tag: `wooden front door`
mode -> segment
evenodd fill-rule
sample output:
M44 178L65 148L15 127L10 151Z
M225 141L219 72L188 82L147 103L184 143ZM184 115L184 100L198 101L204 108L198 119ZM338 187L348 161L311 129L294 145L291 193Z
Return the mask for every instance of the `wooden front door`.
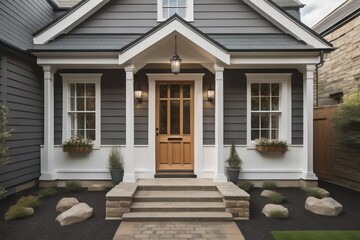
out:
M163 171L189 171L193 172L194 166L194 127L193 123L194 113L194 88L193 82L158 82L156 86L156 152L157 172L159 173Z

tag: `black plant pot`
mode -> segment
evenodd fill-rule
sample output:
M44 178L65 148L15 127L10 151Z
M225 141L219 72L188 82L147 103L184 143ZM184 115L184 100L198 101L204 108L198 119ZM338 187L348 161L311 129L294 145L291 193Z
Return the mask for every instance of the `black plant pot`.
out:
M114 186L118 185L119 183L123 181L124 171L125 170L110 170L111 178L112 178L112 182Z
M227 168L229 167L226 168L228 177L230 181L231 182L235 184L235 185L237 184L239 179L240 169L238 168Z

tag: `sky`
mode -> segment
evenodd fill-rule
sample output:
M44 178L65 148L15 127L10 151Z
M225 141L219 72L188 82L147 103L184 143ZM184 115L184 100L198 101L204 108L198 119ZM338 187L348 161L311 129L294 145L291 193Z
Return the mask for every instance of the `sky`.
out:
M310 27L314 26L317 23L335 9L347 0L300 0L303 4L307 4L306 5L301 11L302 22L303 22Z

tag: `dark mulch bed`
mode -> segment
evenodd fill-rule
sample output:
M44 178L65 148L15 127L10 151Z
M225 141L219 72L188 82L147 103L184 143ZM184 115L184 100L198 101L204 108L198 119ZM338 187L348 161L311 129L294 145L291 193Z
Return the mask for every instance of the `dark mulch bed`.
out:
M39 189L31 189L6 198L0 201L0 240L15 240L19 239L44 240L78 240L82 239L93 240L97 239L102 240L112 239L121 221L105 221L105 196L106 192L90 192L84 191L77 193L62 193L56 196L42 199L42 205L35 209L34 215L25 219L8 221L4 221L4 214L11 205L15 204L18 198L22 196L26 196L30 194L37 195ZM60 214L55 211L57 202L63 197L76 197L81 202L87 203L90 207L94 208L94 212L92 218L84 222L63 227L54 219Z
M288 200L282 204L289 209L289 218L285 220L267 219L261 212L262 208L268 203L270 203L269 199L260 196L262 189L257 188L251 189L251 207L250 211L251 217L249 221L238 221L237 224L246 239L253 240L271 240L272 238L269 232L276 230L360 230L360 192L355 191L338 186L333 184L319 181L319 186L329 191L332 197L343 205L344 209L344 213L342 215L335 217L319 216L311 213L305 210L304 206L306 198L304 191L298 188L279 188L277 191L283 194Z

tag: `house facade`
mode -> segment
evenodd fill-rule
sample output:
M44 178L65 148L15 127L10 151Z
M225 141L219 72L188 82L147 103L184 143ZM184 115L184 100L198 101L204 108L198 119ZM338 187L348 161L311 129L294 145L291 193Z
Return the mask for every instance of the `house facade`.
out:
M71 179L94 180L110 179L107 161L111 147L119 146L124 156L125 166L124 182L132 182L139 178L153 178L158 175L187 173L202 178L212 178L216 181L226 181L224 168L231 144L235 144L240 156L244 160L243 170L240 177L246 179L317 180L313 172L312 139L313 70L320 61L320 51L331 50L331 45L272 1L252 0L216 2L205 0L183 1L165 1L89 0L81 2L61 17L34 34L34 47L31 51L37 58L37 63L43 67L44 75L45 118L44 125L45 139L41 151L41 180ZM63 151L61 144L75 134L93 139L94 149L88 154L70 154ZM261 153L256 150L254 141L259 138L282 139L288 142L290 150L285 153ZM180 73L174 74L170 66L170 59L176 54L182 59ZM135 98L141 89L142 96Z
M316 81L315 90L315 105L318 106L335 105L339 104L343 96L354 93L357 91L360 84L360 48L359 44L360 34L360 2L355 0L348 0L312 28L327 40L334 45L335 50L324 55L324 64L320 66L317 71L318 80Z

